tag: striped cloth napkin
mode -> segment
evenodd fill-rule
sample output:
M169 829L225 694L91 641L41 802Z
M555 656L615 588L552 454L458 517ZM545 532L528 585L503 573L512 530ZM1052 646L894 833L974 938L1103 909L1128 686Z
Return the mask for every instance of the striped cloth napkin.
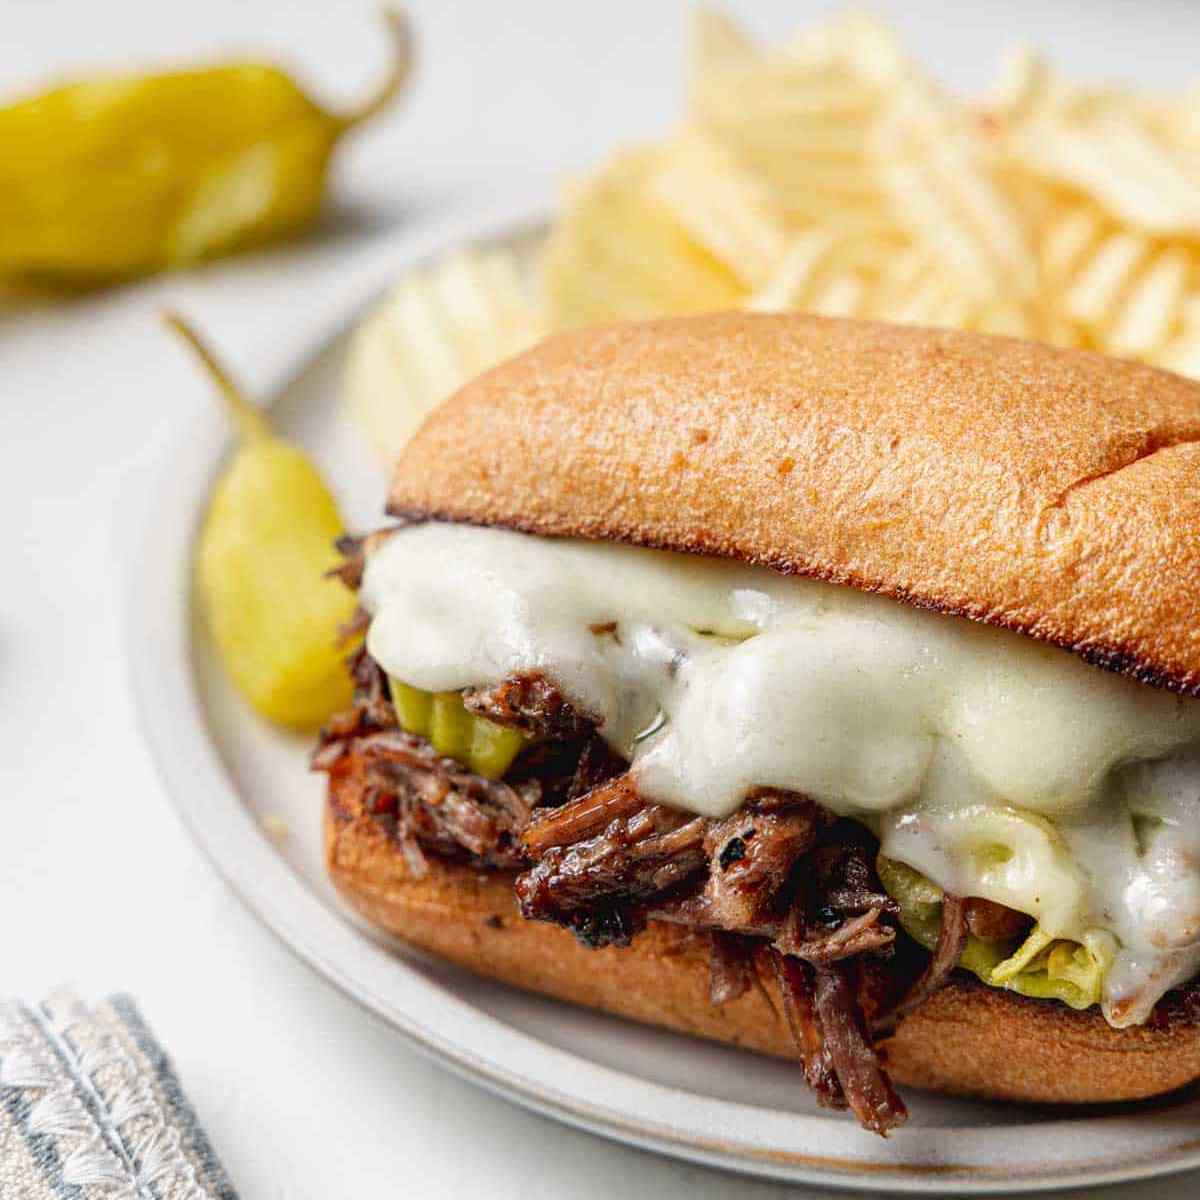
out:
M85 1006L73 993L59 992L37 1005L0 1002L0 1198L20 1200L237 1200L237 1194L228 1180L181 1089L173 1069L130 998L117 995L94 1007Z

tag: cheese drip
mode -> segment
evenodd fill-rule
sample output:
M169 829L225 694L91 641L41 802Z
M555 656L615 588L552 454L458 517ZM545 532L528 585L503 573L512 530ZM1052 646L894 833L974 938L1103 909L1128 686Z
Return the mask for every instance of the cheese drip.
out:
M360 599L371 615L368 650L390 675L429 692L493 684L520 672L543 671L582 710L599 719L604 737L629 760L639 789L649 798L713 818L729 814L756 785L794 790L873 828L887 856L907 863L952 893L990 898L1034 916L1047 935L1080 941L1100 929L1121 944L1102 995L1105 1016L1119 1026L1143 1021L1160 995L1200 969L1200 703L1126 680L1021 635L906 606L886 598L723 560L599 543L537 538L497 529L432 523L399 530L368 559Z

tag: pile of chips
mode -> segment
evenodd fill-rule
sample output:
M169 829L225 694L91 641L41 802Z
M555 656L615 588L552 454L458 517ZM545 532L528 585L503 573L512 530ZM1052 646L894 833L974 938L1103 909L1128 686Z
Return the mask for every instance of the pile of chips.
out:
M724 16L703 10L695 14L685 114L680 131L664 142L620 150L592 176L573 182L533 275L510 264L497 273L493 254L452 261L419 279L406 281L360 332L350 379L360 407L384 450L392 453L429 408L474 372L555 330L630 318L721 309L794 310L999 333L1098 350L1200 376L1200 85L1169 96L1074 84L1024 47L1005 54L993 94L975 103L951 95L928 76L885 25L853 14L806 28L781 47L759 47ZM386 339L392 376L362 367L371 355L379 366Z

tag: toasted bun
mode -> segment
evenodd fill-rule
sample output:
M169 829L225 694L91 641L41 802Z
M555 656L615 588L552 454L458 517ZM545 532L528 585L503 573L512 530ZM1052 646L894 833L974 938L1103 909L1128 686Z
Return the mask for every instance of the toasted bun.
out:
M362 916L405 940L475 972L521 988L651 1024L783 1058L795 1058L795 1050L770 983L718 1008L708 998L708 947L703 938L677 926L654 922L625 949L587 950L563 929L522 919L517 912L510 873L481 871L431 860L425 876L414 879L394 841L378 821L362 811L359 784L351 771L334 769L325 826L327 866L339 891ZM1173 1090L1200 1076L1200 1025L1178 1010L1152 1027L1114 1030L1095 1011L1075 1012L1055 1003L1032 1001L957 977L909 1016L883 1045L890 1072L899 1083L936 1091L1033 1102L1090 1102L1135 1099Z
M400 457L388 508L396 515L500 525L542 534L589 537L739 558L1007 627L1070 648L1092 663L1200 697L1200 635L1196 587L1200 574L1200 384L1149 367L1007 339L795 315L726 314L619 326L556 337L474 381L433 413Z

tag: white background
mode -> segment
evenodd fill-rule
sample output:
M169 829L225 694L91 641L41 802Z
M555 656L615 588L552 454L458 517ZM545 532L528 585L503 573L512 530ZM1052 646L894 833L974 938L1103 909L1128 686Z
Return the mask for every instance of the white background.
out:
M664 130L678 111L684 4L668 1L429 3L411 3L421 31L421 73L409 102L348 145L338 164L335 206L321 233L303 245L65 305L0 317L0 991L32 997L65 980L91 995L130 990L171 1053L217 1149L245 1198L506 1196L777 1196L802 1194L630 1151L524 1113L425 1062L291 958L239 905L187 839L167 803L140 739L128 689L119 582L128 526L143 496L136 482L182 422L212 398L155 319L167 300L196 316L251 381L273 360L273 335L303 321L311 297L337 277L339 262L374 236L488 204L506 193L551 194L568 169L588 164L619 140ZM5 94L91 65L175 61L266 49L295 63L326 97L350 99L369 86L384 60L371 6L315 0L173 4L163 0L0 1L0 76ZM912 0L882 4L932 68L958 88L982 88L1001 42L1032 34L1075 72L1173 85L1186 79L1200 41L1200 10L1185 2L996 2L940 5ZM824 4L741 4L753 28L781 35ZM1196 1178L1107 1191L1116 1198L1193 1195Z

